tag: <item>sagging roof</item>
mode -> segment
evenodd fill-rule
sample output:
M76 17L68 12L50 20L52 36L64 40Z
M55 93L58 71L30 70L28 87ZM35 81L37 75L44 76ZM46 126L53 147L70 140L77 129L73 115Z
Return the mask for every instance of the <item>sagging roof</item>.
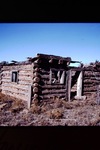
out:
M22 61L18 62L19 61L12 60L11 63L9 63L5 61L1 62L0 64L0 68L2 68L2 66L6 66L17 65L22 65L31 64L31 63L36 61L40 59L42 59L42 61L46 61L45 60L49 63L54 63L55 61L59 64L63 64L63 62L67 64L67 66L71 63L80 63L80 67L69 67L72 68L78 68L76 69L80 68L78 69L82 68L82 70L87 69L95 68L95 69L99 68L100 70L100 62L98 61L94 62L96 63L91 63L87 66L83 66L83 64L79 61L74 61L70 58L72 57L64 57L53 55L45 54L37 53L36 57L27 57L27 60L26 61Z
M72 61L71 57L64 57L53 55L46 54L42 54L38 53L36 57L32 58L28 57L29 62L30 61L34 61L33 62L38 59L43 59L41 60L45 59L43 60L48 60L50 63L54 61L53 60L59 61L58 62L58 63L62 62L65 61L63 62L76 63L82 63L78 61Z
M48 61L50 63L54 63L52 62L57 61L59 65L60 64L63 62L67 62L66 63L68 62L69 64L72 63L81 63L78 61L72 61L71 57L64 57L53 55L45 54L41 54L39 53L35 56L37 57L27 57L27 60L25 61L19 61L21 62L13 60L9 63L5 61L1 62L0 65L1 66L17 65L31 64L33 62L37 60L42 59L44 62L45 60Z

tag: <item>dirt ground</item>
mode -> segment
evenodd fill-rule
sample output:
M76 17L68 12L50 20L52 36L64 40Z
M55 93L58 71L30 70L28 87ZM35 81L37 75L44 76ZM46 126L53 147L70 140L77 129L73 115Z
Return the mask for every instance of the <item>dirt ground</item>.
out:
M41 102L39 105L33 104L29 111L25 107L25 103L24 105L23 101L17 99L13 99L13 98L2 94L1 92L0 95L0 126L99 126L100 124L100 105L97 105L96 101L96 97L97 96L93 95L85 100L74 100L71 102L67 102L67 101L56 98L47 102Z

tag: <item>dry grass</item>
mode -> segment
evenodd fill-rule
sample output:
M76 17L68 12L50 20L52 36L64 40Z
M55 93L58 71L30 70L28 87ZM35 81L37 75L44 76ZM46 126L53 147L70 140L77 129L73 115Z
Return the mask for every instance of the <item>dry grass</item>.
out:
M41 110L41 107L35 104L32 104L31 109L30 107L30 112L33 113L35 113L40 114Z
M37 103L32 104L32 106L28 112L26 113L23 111L21 111L25 109L23 102L17 99L14 99L11 97L6 96L0 93L0 97L1 111L0 110L1 116L1 124L4 124L5 126L5 120L7 120L7 123L11 125L13 125L15 121L15 125L20 124L21 126L22 122L27 125L40 126L45 125L43 126L53 125L51 126L55 125L80 126L95 126L100 125L100 106L96 104L96 99L95 95L93 95L85 100L76 100L69 102L66 101L58 98L56 97L47 102L42 101L42 102L37 104ZM9 115L9 112L5 113L7 112L5 111L10 111L11 113L10 117Z
M51 119L59 119L63 117L63 111L59 108L57 109L53 109L46 112L47 116Z
M13 102L12 105L9 110L11 110L11 112L14 112L12 113L17 112L18 112L24 108L23 102L21 100L17 100Z

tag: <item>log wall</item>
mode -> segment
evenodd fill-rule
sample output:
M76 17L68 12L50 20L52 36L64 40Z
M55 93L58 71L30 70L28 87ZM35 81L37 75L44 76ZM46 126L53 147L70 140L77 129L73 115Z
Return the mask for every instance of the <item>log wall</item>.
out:
M100 72L85 71L84 71L83 85L83 95L91 95L92 93L96 93L97 91L97 85L99 85L100 83Z
M19 65L7 66L3 66L2 71L2 80L1 78L2 86L1 84L2 93L4 93L4 94L12 96L16 98L21 99L25 101L28 101L29 97L29 91L30 93L29 89L31 89L28 87L32 86L32 81L33 83L32 79L33 73L33 68L32 64L28 64L24 65ZM18 71L18 82L13 82L11 81L12 71Z
M17 65L7 66L3 66L0 72L0 87L2 91L2 93L21 99L27 102L30 96L29 93L31 93L31 96L33 103L35 99L36 100L38 101L42 99L43 100L48 100L53 97L56 96L60 98L66 98L66 84L50 84L50 69L49 65L47 68L47 64L43 64L42 62L41 66L38 62L38 61L31 64ZM100 84L100 72L94 72L94 73L90 71L84 71L83 78L83 95L87 95L97 91L97 85ZM80 71L76 71L72 70L71 73L71 92L76 92L77 90L77 80ZM12 71L18 71L18 82L11 82ZM32 88L32 93L29 91L30 87L31 84ZM97 77L98 79L97 81L96 79ZM96 78L94 77L96 76ZM55 68L56 70L56 67ZM95 73L95 76L94 75Z

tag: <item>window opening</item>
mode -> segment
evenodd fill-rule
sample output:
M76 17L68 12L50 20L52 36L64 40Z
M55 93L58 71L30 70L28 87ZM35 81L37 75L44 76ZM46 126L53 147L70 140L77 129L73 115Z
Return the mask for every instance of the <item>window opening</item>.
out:
M51 69L50 72L50 84L65 84L66 80L65 82L66 78L66 74L65 76L66 72L63 70L64 71L60 70L55 70Z
M14 82L18 82L18 72L17 71L13 71L12 74L12 76L11 81Z

